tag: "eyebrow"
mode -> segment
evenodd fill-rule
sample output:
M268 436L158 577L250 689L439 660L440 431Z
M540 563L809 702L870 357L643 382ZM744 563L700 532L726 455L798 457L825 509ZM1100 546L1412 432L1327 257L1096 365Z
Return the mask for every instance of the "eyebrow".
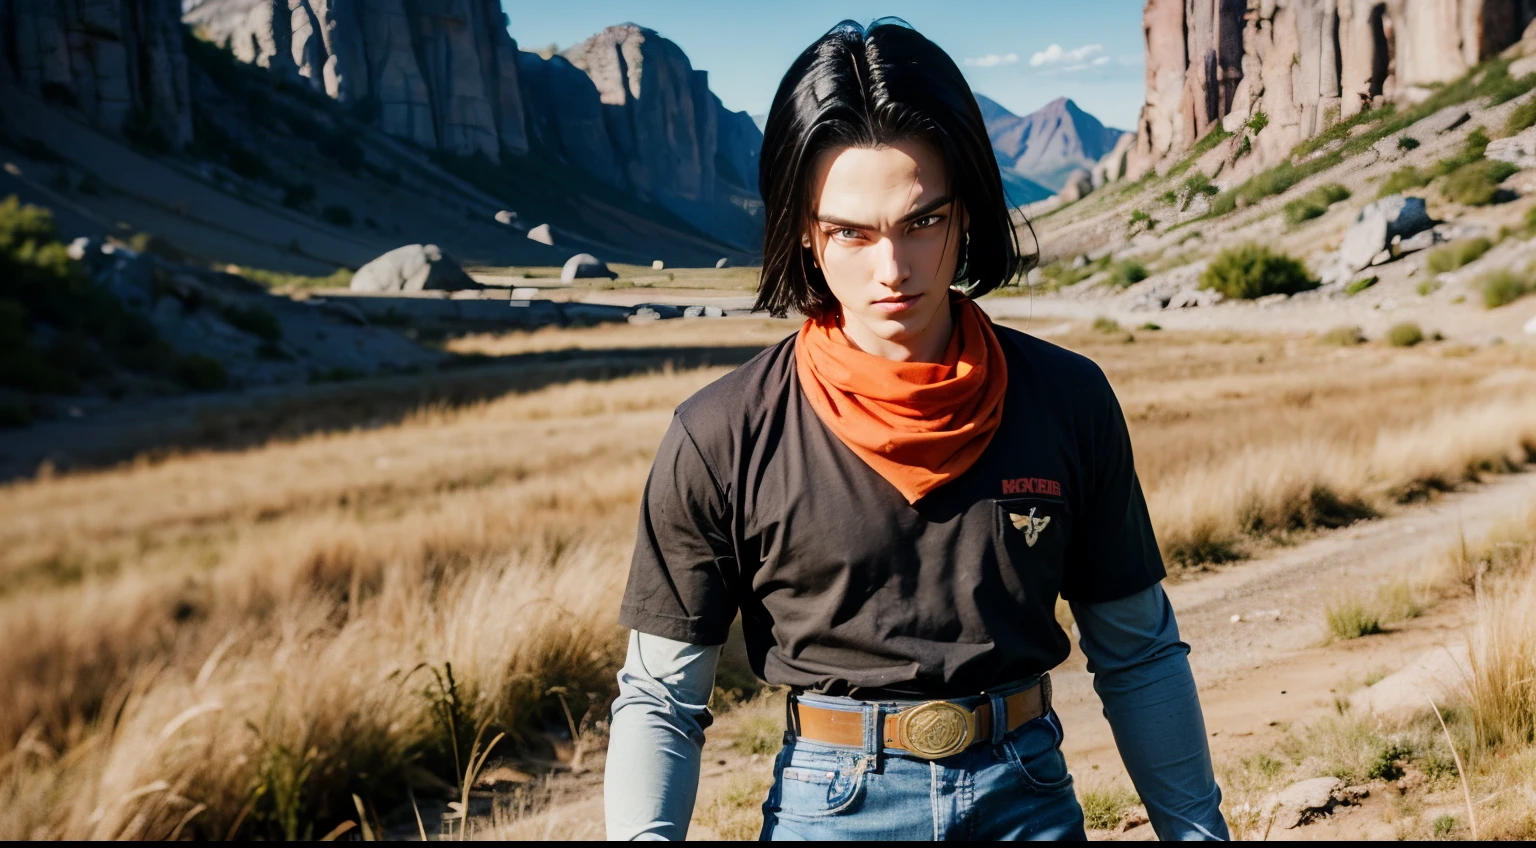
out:
M953 195L946 194L933 200L916 210L903 217L898 223L904 224L926 216L953 202ZM850 229L870 230L879 229L872 225L851 222L834 216L818 215L817 219L819 223L829 224Z

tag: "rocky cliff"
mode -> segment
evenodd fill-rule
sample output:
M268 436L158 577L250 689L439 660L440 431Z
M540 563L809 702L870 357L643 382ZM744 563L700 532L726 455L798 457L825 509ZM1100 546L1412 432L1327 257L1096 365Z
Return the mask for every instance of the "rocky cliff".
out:
M1536 16L1536 1L1517 0L1148 0L1144 13L1147 94L1127 172L1132 178L1183 152L1220 121L1232 132L1262 111L1268 118L1267 126L1251 138L1255 163L1266 164L1282 158L1300 141L1383 101L1424 96L1424 87L1451 80L1520 39L1522 31Z
M752 218L761 134L747 115L726 110L677 44L633 23L610 28L550 59L518 50L497 0L191 0L184 18L201 36L227 45L241 60L288 74L348 106L386 132L431 149L501 161L504 155L547 154L580 168L607 185L668 206L701 228L744 244L756 239Z
M79 110L93 125L115 132L127 128L145 138L154 135L177 149L190 140L192 131L190 93L177 0L77 0L65 4L54 0L0 0L0 81L11 81L63 108Z
M517 47L507 31L507 22L498 0L372 0L366 3L344 0L189 0L184 18L201 36L227 45L241 60L302 78L314 88L351 107L386 132L430 148L462 155L479 154L497 162L505 152L520 156L528 151Z

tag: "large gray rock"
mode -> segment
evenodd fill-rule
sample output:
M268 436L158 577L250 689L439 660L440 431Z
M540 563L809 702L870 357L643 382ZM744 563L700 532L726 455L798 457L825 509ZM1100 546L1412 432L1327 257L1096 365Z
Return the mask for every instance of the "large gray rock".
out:
M1362 210L1346 235L1340 250L1341 265L1352 271L1370 267L1374 258L1382 251L1389 248L1394 237L1399 236L1406 238L1433 226L1422 198L1392 195L1370 203Z
M1343 781L1335 777L1318 777L1294 783L1271 796L1265 804L1266 809L1272 811L1274 825L1284 828L1294 828L1328 812L1337 802L1335 795L1344 789Z
M594 278L614 278L618 276L608 268L605 263L590 254L582 253L570 257L562 268L561 277L562 282L568 283L577 279Z
M1522 169L1536 168L1536 127L1532 127L1514 136L1495 140L1489 144L1486 153L1488 158L1510 163Z
M436 290L452 291L482 288L451 258L434 245L415 244L402 247L386 253L365 265L353 276L350 287L352 291L385 293Z

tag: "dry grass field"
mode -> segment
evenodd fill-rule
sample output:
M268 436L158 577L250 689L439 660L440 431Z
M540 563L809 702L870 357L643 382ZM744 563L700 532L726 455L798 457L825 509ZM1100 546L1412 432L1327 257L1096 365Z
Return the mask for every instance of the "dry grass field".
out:
M726 370L714 368L555 385L466 406L425 408L397 423L279 440L239 451L192 453L0 487L0 675L9 689L0 714L0 838L320 837L346 821L416 832L410 801L461 790L476 758L502 732L492 756L568 766L601 718L624 643L615 622L641 490L653 451L676 404ZM1140 472L1166 554L1186 575L1322 528L1339 526L1536 459L1536 352L1523 348L1329 346L1314 339L1052 329L1054 340L1094 357L1117 386L1134 434ZM493 356L568 349L767 344L793 332L790 322L720 320L464 339L454 349Z

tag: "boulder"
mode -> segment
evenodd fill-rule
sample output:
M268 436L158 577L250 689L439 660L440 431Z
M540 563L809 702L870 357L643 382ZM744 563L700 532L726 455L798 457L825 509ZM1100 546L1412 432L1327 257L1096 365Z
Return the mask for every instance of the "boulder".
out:
M514 223L518 217L516 213L508 210L499 210L495 216L495 220L499 223L505 225L510 225Z
M663 260L658 259L653 261L651 266L653 270L662 270L665 268L665 264Z
M1465 645L1429 649L1416 657L1401 669L1370 686L1350 694L1350 709L1356 716L1391 722L1406 721L1429 709L1429 698L1443 704L1470 672L1469 652Z
M1066 183L1058 195L1065 202L1075 202L1092 193L1094 189L1093 173L1086 169L1080 169L1071 173L1067 178Z
M1406 238L1433 226L1422 198L1392 195L1369 204L1360 212L1347 234L1340 249L1340 257L1344 266L1352 271L1370 267L1376 256L1390 247L1393 237L1400 236Z
M1523 332L1528 335L1536 336L1536 316L1534 316L1523 326Z
M527 234L527 238L542 244L553 246L555 242L553 238L551 228L546 222L537 226L529 230Z
M567 283L571 282L577 279L600 278L614 279L618 276L608 268L605 263L588 253L581 253L570 257L563 266L561 274L561 281Z
M719 269L723 269L729 267L730 263L728 258L722 257L715 264L715 268Z
M1414 124L1409 134L1418 133L1423 136L1438 135L1448 132L1461 126L1470 120L1470 113L1465 105L1459 105L1444 108L1438 111Z
M464 272L461 266L435 245L414 244L395 249L367 263L353 275L350 287L353 291L382 293L401 292L414 292L428 290L453 291L483 288Z
M1514 136L1493 141L1488 146L1486 153L1488 158L1510 163L1521 169L1536 168L1536 127L1532 127Z
M1319 777L1297 782L1275 793L1264 806L1273 811L1273 824L1287 829L1294 828L1328 812L1335 805L1334 793L1344 788L1343 780L1335 777Z

